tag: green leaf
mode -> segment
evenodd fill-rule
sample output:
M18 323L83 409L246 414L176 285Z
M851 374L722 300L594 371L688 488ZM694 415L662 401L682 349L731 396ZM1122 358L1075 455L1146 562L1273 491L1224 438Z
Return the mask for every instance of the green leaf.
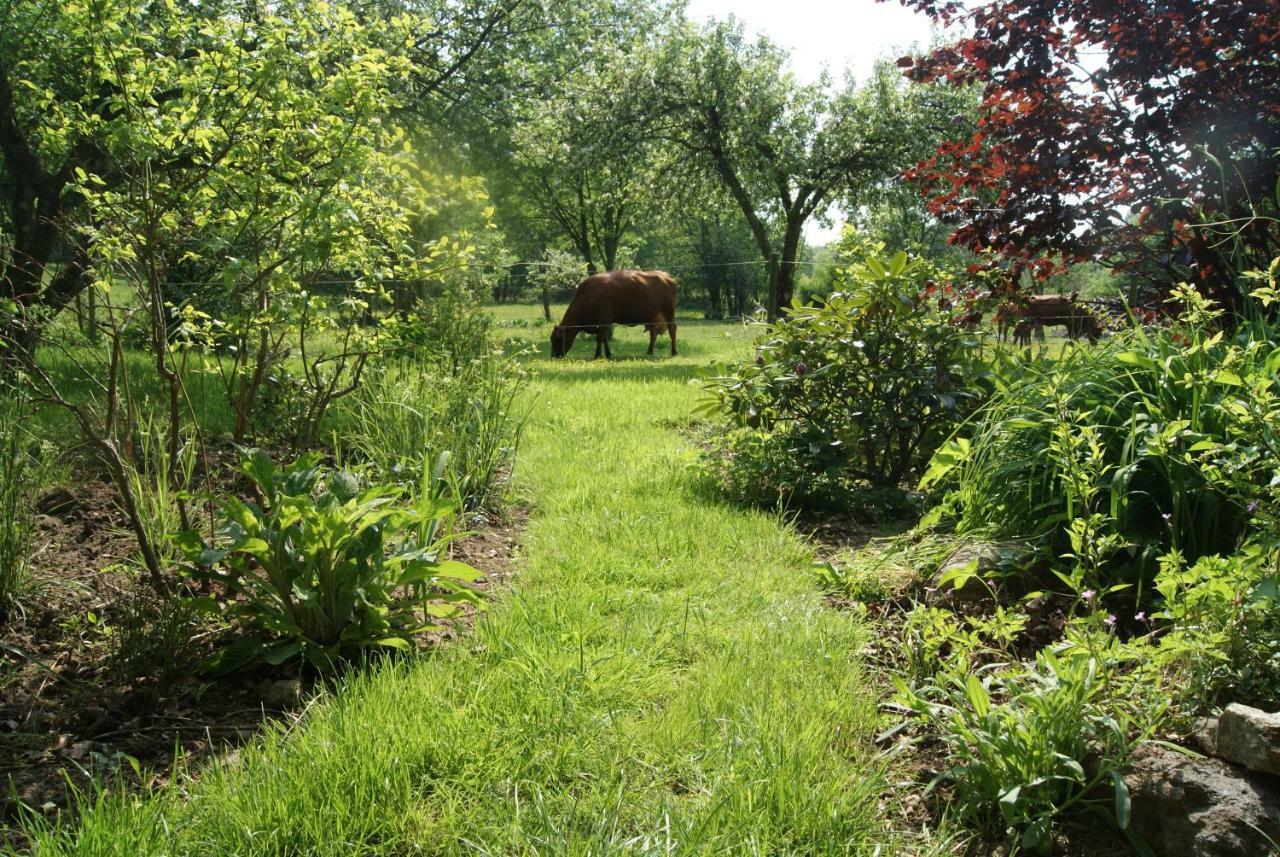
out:
M1131 813L1131 797L1125 781L1119 772L1112 770L1111 775L1114 785L1114 809L1117 824L1121 830L1128 829Z
M906 267L908 259L906 252L900 250L893 257L890 264L890 276L895 278L901 275Z
M386 637L374 641L375 645L400 650L409 650L411 647L409 642L401 637Z
M435 576L439 577L472 582L480 580L484 577L483 573L468 564L453 560L443 560L436 565Z
M988 693L977 676L971 673L966 677L965 684L966 694L976 713L980 717L984 717L990 710L990 698Z
M1114 359L1123 364L1137 366L1141 368L1152 369L1158 368L1159 364L1156 360L1138 352L1129 351L1117 353Z
M186 530L172 536L172 541L181 553L190 561L206 564L201 561L200 557L205 548L203 540L195 530Z
M939 587L951 584L955 590L959 590L972 580L977 577L978 559L976 558L963 565L951 569L938 576L938 583Z

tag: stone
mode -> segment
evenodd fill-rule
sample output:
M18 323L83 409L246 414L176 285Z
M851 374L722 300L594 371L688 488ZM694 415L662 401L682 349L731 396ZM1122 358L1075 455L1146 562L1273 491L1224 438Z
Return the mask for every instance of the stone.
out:
M1274 843L1280 843L1280 782L1218 759L1191 757L1160 745L1148 744L1136 749L1122 773L1131 796L1130 830L1157 854L1172 857L1259 857L1276 853Z
M1234 703L1229 705L1220 715L1217 722L1215 755L1227 761L1242 765L1253 771L1280 775L1280 715Z
M1202 753L1212 756L1217 756L1217 742L1218 718L1202 717L1197 719L1189 737L1191 744Z
M263 682L258 687L258 692L264 707L273 710L286 711L296 707L302 693L300 683L295 679L284 679L280 680Z
M999 548L990 544L976 543L964 545L954 550L939 567L932 584L937 590L936 594L939 601L949 606L975 603L991 598L992 594L985 581L992 571L996 570L1002 558ZM975 577L957 589L952 581L942 582L943 578L949 573L971 567Z

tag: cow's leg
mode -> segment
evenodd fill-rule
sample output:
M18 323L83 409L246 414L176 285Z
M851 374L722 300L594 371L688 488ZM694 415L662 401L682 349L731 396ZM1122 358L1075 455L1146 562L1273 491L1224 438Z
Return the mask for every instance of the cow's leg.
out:
M656 324L646 324L645 327L649 334L649 346L647 351L647 355L652 356L654 353L654 348L660 325Z
M612 331L609 325L603 325L597 328L598 346L603 345L604 352L606 359L611 359L612 356L609 341L609 333ZM597 357L600 355L597 351Z
M608 346L607 345L602 328L597 327L596 332L596 348L594 356L594 359L600 359L602 355L602 349Z
M670 337L671 347L670 352L673 357L677 355L676 341L677 326L674 321L667 321L667 331Z

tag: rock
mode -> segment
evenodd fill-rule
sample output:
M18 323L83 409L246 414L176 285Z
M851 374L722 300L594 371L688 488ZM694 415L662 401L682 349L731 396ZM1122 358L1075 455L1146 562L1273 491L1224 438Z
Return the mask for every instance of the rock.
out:
M1222 712L1217 721L1215 756L1242 765L1251 770L1273 774L1280 774L1280 715L1233 703Z
M943 604L954 607L964 604L971 604L991 598L992 594L985 580L991 572L995 571L1001 560L1001 552L995 545L976 543L962 546L953 551L940 566L935 576L933 585L937 590L938 600ZM975 576L957 589L954 581L942 582L948 574L965 570L970 572Z
M1162 746L1147 744L1135 751L1123 773L1131 798L1130 830L1149 845L1156 855L1175 857L1256 857L1275 853L1274 843L1280 842L1280 784L1267 777L1217 759L1196 759Z
M301 695L301 687L299 682L295 679L280 680L264 682L258 686L257 690L264 707L283 711L288 710L296 706Z
M1216 718L1203 717L1197 719L1194 727L1189 737L1190 743L1203 753L1212 756L1217 756L1217 742L1218 722Z

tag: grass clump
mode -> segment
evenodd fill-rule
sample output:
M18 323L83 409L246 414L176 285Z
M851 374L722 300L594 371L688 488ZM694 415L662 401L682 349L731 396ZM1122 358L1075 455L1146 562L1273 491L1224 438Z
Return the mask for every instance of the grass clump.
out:
M27 424L32 411L21 398L11 395L0 395L0 625L20 608L20 599L27 584L31 550L36 529L36 503L39 492L50 482L53 472L53 464L51 452L31 433Z
M488 351L478 356L458 363L440 359L392 361L368 372L361 387L343 403L336 429L342 450L353 459L370 464L382 478L416 486L443 455L447 463L444 474L453 495L468 512L491 506L518 447L525 417L520 401L526 378L516 361Z

